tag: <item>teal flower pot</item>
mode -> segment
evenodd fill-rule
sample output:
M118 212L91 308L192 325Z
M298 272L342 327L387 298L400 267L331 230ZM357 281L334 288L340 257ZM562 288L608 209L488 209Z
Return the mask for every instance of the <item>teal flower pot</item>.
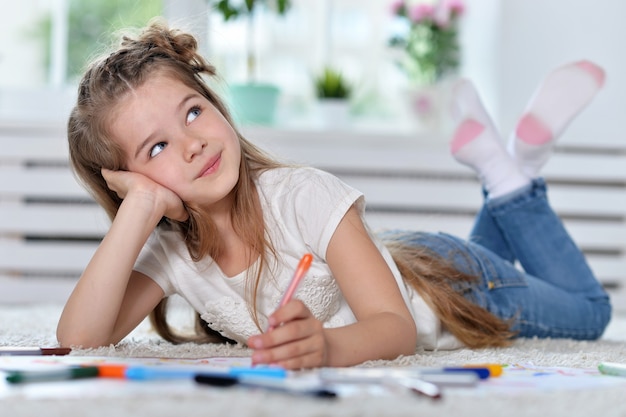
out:
M275 85L258 83L248 83L246 84L236 84L230 86L231 104L231 109L233 116L238 123L243 125L254 124L270 125L274 123L279 93L279 89Z

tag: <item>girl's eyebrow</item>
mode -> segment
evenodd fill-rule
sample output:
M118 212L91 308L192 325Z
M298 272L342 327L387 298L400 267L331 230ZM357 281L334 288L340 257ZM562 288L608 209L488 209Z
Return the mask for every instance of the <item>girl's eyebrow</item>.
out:
M197 97L201 97L200 94L194 92L186 95L176 107L175 114L180 112L185 106L188 101L192 99ZM156 132L153 132L144 140L138 145L135 152L134 157L136 159L145 147L151 142L153 138L156 134Z

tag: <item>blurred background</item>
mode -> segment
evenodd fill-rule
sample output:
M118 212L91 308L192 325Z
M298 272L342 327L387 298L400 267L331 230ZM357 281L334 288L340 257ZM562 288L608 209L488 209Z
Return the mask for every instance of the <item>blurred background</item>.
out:
M577 240L598 263L601 277L626 299L624 274L626 222L623 120L626 107L626 57L618 47L626 35L626 0L73 0L5 0L0 15L0 129L5 140L0 154L0 301L65 299L108 225L69 172L64 128L76 94L77 82L90 59L107 53L122 29L143 27L153 17L163 17L171 25L195 34L202 54L216 67L221 77L210 84L224 96L246 136L287 157L346 173L353 164L356 171L349 182L380 204L380 225L399 212L402 222L424 220L418 227L445 227L457 235L467 227L479 202L473 175L447 155L450 124L445 118L450 87L460 76L472 79L504 137L508 136L540 82L554 67L586 58L604 67L607 74L605 88L563 134L560 159L545 170L547 177L563 189L552 193L557 206L575 223ZM253 87L270 95L247 110L243 104L254 103ZM405 214L407 203L413 209L428 205L423 217ZM407 182L421 190L407 193L393 191ZM399 184L378 183L365 171L379 172L382 178ZM450 213L446 220L431 221L430 213ZM441 192L442 182L449 180L451 188L455 192ZM419 176L399 177L415 170Z
M141 26L154 16L164 16L170 24L192 31L199 39L202 52L216 66L223 80L222 88L255 79L259 82L272 83L280 89L277 113L270 123L276 127L320 128L318 97L315 81L325 68L334 68L350 86L349 109L351 122L341 126L348 129L364 128L385 131L410 131L416 128L407 100L407 92L413 88L406 74L397 64L398 50L390 47L390 39L405 29L393 12L396 0L292 0L285 14L277 13L275 2L268 1L256 8L253 26L244 18L226 19L217 8L219 1L194 0L21 0L4 3L0 21L0 120L64 123L75 93L77 79L91 57L105 52L117 29ZM566 62L584 58L594 60L608 71L606 87L569 133L571 140L622 141L620 120L625 109L626 85L626 57L617 47L626 35L626 27L622 20L626 13L626 3L621 0L464 0L458 22L459 65L452 75L472 78L496 122L504 132L509 132L540 80L553 68ZM248 73L247 50L253 50L256 61L253 76ZM240 7L244 1L229 1L232 7Z

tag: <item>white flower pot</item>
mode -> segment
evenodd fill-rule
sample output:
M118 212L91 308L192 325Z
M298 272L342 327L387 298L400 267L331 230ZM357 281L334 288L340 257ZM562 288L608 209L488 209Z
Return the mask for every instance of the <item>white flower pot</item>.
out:
M430 85L409 88L406 95L406 100L409 113L418 129L419 130L441 133L447 129L450 123L451 99L451 91L456 79L446 79Z
M350 124L350 104L348 100L344 99L318 99L318 112L321 125L326 128L347 128Z

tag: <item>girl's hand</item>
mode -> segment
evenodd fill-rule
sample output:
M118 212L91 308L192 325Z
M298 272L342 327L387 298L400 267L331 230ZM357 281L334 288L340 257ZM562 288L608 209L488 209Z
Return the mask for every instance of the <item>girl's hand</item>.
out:
M321 367L326 365L328 348L325 333L321 322L315 318L307 307L299 300L294 299L278 309L269 317L269 325L276 327L271 331L263 334L250 337L247 342L248 346L254 350L252 357L252 364L267 364L278 365L288 369L295 369Z
M157 209L162 211L161 215L177 221L185 221L189 216L181 199L174 192L143 175L138 173L127 171L114 171L103 168L102 173L103 177L106 181L109 188L116 193L120 198L124 199L132 195L141 196L149 200Z

